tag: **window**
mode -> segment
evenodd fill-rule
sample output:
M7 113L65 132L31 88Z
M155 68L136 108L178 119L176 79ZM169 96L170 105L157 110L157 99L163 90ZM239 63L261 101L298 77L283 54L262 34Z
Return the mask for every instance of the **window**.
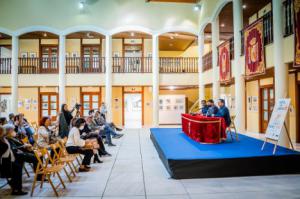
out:
M52 72L57 71L58 67L58 46L56 45L51 46L47 45L43 45L45 46L41 46L41 72Z
M45 116L50 116L51 118L51 120L56 120L56 119L58 112L58 94L56 93L41 93L40 96L40 118L44 117Z
M100 92L83 92L85 93L81 93L82 112L83 117L84 116L88 116L88 114L89 110L93 109L97 109L98 110L100 106Z
M98 45L83 45L82 48L82 68L83 72L91 72L94 70L92 69L97 69L99 68L99 64L100 52L100 46Z

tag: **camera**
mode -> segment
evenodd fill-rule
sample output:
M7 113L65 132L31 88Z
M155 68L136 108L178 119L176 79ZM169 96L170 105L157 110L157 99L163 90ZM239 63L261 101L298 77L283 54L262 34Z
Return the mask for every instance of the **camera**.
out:
M74 107L77 111L79 110L82 105L78 103L76 103Z

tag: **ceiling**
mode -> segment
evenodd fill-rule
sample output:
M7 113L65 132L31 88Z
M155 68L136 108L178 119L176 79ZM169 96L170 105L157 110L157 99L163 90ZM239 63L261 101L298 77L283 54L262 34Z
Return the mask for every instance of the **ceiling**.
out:
M160 36L159 39L159 49L163 51L184 51L189 47L192 45L197 43L197 36L188 33L178 32L172 32L170 33L166 33Z
M58 35L48 32L37 31L35 32L26 33L20 36L19 38L22 39L58 39Z
M175 3L196 3L200 0L146 0L146 2L160 2Z
M0 33L0 39L11 39L11 36L7 35L3 33Z
M233 35L233 6L232 1L224 6L219 15L219 21L220 39L222 40L226 40L232 37ZM247 6L246 7L243 11L243 21L244 27L248 25L248 20L252 15L256 13L266 5L272 1L270 0L243 0L243 5ZM211 39L208 37L211 33L211 24L208 24L205 29L204 31L206 35L206 40L204 41L209 42Z
M94 32L86 31L82 31L84 32L78 32L72 33L66 36L67 39L98 39L103 38L101 39L105 38L105 36L101 34Z
M115 39L120 39L124 38L128 39L132 38L130 39L140 39L145 38L143 39L148 39L152 38L152 36L148 34L142 32L132 31L126 31L128 32L124 32L118 33L112 36Z

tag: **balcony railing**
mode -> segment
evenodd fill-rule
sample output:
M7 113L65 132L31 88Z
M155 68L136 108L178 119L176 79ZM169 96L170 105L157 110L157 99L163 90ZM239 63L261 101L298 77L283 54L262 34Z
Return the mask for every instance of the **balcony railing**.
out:
M112 61L113 73L151 73L152 71L152 58L150 57L113 57Z
M160 69L160 73L198 73L198 58L196 57L160 57L159 61Z
M49 58L19 58L19 73L22 74L31 74L50 73L58 73L58 58L56 57L51 57Z
M283 6L284 22L284 36L286 37L294 33L293 24L293 0L287 0L283 2Z
M86 57L88 58L74 57L67 57L66 60L66 73L70 74L83 73L104 73L105 71L105 58L103 57L96 57L92 58Z
M202 64L202 72L204 72L208 70L212 69L212 52L210 52L206 54L202 57L203 66Z
M11 72L11 58L0 58L0 74L10 74Z

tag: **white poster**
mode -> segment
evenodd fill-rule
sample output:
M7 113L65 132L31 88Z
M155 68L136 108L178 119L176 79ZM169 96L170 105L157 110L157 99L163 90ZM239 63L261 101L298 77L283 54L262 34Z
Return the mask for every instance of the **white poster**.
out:
M286 99L279 99L276 103L272 113L271 118L268 125L266 132L266 138L272 139L274 140L278 140L287 114L288 110L289 110L290 100L289 98L284 98Z
M159 123L162 124L181 124L181 115L183 112L184 114L186 110L185 103L186 103L185 100L186 96L184 95L160 95L159 98Z

